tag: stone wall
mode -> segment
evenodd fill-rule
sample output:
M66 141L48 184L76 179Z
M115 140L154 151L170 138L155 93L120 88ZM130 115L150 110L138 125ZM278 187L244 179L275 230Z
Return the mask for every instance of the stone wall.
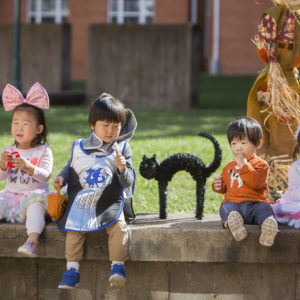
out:
M33 83L38 81L45 87L48 92L57 92L63 90L68 89L70 84L70 26L66 25L44 24L37 25L31 24L25 24L21 26L20 45L21 73L21 84L22 90L25 94ZM0 91L2 91L5 85L13 82L13 25L1 25L0 28Z
M88 64L87 81L87 94L89 98L98 96L103 92L107 92L119 98L128 106L132 108L161 109L185 109L197 106L198 101L199 43L199 28L190 25L108 25L94 24L89 27L88 53L87 60Z
M53 223L48 224L40 240L38 259L21 258L17 253L17 248L25 241L25 229L23 225L2 223L0 227L0 299L44 300L49 299L74 299L97 300L101 299L144 300L205 300L214 299L247 300L290 300L300 299L300 253L299 249L300 231L282 225L272 248L262 247L258 242L260 231L256 225L247 225L248 237L240 243L235 242L229 232L221 228L219 216L205 216L204 220L197 220L191 215L170 215L168 220L161 220L155 215L140 215L130 227L131 233L131 244L130 259L125 265L127 276L127 284L119 291L112 290L108 285L110 266L108 259L107 238L104 231L96 232L88 234L85 246L85 256L80 266L81 279L79 287L74 290L59 290L57 286L65 269L64 250L64 233L59 231Z

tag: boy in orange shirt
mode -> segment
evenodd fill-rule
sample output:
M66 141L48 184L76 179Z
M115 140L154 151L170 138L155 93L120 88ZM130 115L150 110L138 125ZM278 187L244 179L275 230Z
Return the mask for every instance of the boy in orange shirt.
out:
M267 180L269 168L267 162L256 155L256 151L262 146L262 129L259 123L253 118L244 117L236 120L230 123L227 132L227 137L231 147L234 156L233 160L225 166L220 177L215 178L212 187L215 192L225 194L225 196L220 208L220 214L224 227L229 229L236 241L242 241L247 235L247 231L243 224L256 224L261 227L260 244L264 246L272 246L278 230L277 222L274 217L273 211L266 197L268 190Z

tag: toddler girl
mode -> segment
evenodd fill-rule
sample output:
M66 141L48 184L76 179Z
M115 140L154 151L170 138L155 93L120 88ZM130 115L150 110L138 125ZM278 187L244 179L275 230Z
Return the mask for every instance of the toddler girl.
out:
M290 166L288 176L288 192L284 193L282 197L276 201L276 204L272 205L276 218L279 223L287 223L290 227L300 228L300 162L299 158L300 148L300 126L299 124L296 135L297 143L294 149L293 155L294 163Z
M19 91L11 85L7 84L2 93L2 101L6 111L13 110L11 129L12 136L15 140L14 145L6 147L1 151L0 170L0 180L6 180L6 185L4 190L0 192L0 218L12 223L18 222L23 223L26 219L26 227L28 237L26 241L18 250L21 255L32 257L37 257L37 249L38 239L45 225L45 218L46 204L48 189L48 181L51 175L53 160L52 152L47 144L47 128L43 109L49 109L49 100L47 92L39 83L35 83L29 90L25 100Z

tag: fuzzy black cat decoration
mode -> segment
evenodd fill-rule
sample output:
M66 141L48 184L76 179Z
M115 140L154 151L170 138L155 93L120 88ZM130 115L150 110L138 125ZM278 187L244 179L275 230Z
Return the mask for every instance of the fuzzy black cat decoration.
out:
M222 151L220 145L214 137L204 132L199 132L198 135L207 138L213 143L215 150L213 161L207 166L197 157L188 153L178 153L170 156L163 160L160 164L157 162L155 153L150 159L144 155L139 168L140 174L147 179L154 179L158 181L159 189L159 196L160 212L159 216L162 220L167 218L166 210L167 200L167 194L168 182L171 181L174 174L179 171L184 170L190 173L192 177L196 182L196 219L202 219L203 215L205 188L206 181L209 176L219 168L222 158Z

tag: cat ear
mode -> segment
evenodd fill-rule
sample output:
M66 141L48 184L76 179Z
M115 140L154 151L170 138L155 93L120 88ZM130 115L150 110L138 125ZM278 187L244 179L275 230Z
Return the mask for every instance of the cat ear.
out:
M143 158L141 159L145 160L147 158L146 155L143 155Z
M154 154L152 158L156 160L156 154Z

